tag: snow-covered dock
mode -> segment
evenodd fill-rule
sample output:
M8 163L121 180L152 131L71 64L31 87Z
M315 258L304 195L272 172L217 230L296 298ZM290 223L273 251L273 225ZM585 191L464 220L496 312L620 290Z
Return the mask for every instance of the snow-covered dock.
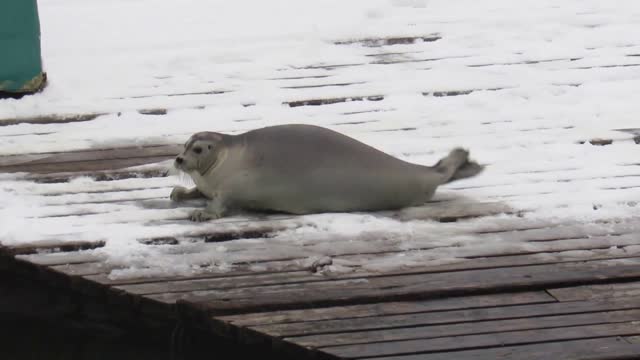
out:
M0 273L45 284L74 299L72 306L57 294L56 309L102 325L135 326L173 333L175 349L183 333L194 329L231 343L297 358L434 359L631 359L640 356L640 76L640 5L633 1L505 1L366 0L314 2L192 0L180 5L169 2L48 0L40 2L44 63L51 83L43 93L20 100L0 100ZM446 185L424 206L388 212L299 216L246 214L204 223L188 222L188 213L203 203L173 204L167 199L172 187L187 181L169 170L172 159L192 132L207 130L234 134L259 127L293 122L321 125L346 134L410 162L432 164L455 146L465 146L487 170L480 176Z

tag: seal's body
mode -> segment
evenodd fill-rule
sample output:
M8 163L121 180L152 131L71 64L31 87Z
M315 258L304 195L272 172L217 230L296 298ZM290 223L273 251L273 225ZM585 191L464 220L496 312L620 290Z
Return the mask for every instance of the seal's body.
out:
M191 220L200 221L221 217L230 209L263 210L300 214L327 212L371 211L393 209L422 204L431 198L437 186L453 180L473 176L482 170L482 166L468 160L468 153L461 149L455 149L433 167L424 166L405 162L351 138L328 129L309 125L284 125L262 128L235 136L209 132L194 134L186 144L184 152L177 157L175 165L193 178L196 188L190 190L180 187L175 188L170 197L176 201L203 196L212 200L205 211L195 211Z

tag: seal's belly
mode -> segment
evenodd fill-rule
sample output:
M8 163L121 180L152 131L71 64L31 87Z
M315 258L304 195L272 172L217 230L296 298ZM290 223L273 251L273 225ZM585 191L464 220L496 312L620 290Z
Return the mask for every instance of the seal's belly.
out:
M401 172L383 173L374 173L367 171L355 171L351 169L340 171L319 170L303 174L289 174L289 176L262 176L254 181L245 183L242 190L238 188L234 191L241 206L258 210L272 210L299 214L323 212L369 211L393 209L424 203L431 194L425 187L425 180L417 171L407 170Z

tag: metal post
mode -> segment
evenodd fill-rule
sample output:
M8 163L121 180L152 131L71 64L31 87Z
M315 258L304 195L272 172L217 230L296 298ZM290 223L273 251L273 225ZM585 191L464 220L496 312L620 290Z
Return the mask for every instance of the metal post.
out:
M42 89L46 82L46 75L42 70L40 39L40 27L36 0L1 0L0 5L0 96L18 98L26 94L32 94Z

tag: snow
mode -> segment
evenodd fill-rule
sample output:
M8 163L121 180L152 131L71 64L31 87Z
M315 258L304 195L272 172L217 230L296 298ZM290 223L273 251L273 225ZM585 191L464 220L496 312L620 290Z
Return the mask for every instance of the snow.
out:
M4 245L57 241L104 241L106 246L89 252L105 257L114 268L112 277L186 275L209 271L230 271L238 263L249 262L256 272L272 264L306 266L322 259L323 271L346 272L358 267L374 271L390 271L399 267L452 265L466 258L528 250L541 252L542 256L589 257L597 252L581 248L589 239L573 242L574 250L510 239L499 235L477 235L481 229L539 223L543 226L592 224L606 233L611 229L606 221L632 223L640 214L638 183L640 150L629 134L614 129L638 128L640 76L640 34L635 28L640 19L640 4L632 0L605 2L593 0L539 1L404 0L240 1L194 0L171 2L155 0L40 0L43 61L51 83L43 93L20 100L0 100L0 119L28 118L54 114L101 114L96 120L61 124L23 124L0 127L0 156L27 154L148 144L181 144L195 131L210 130L233 134L264 126L294 122L321 125L346 134L407 161L431 165L455 146L465 146L487 169L481 176L441 187L434 202L421 207L377 214L322 214L296 217L244 215L201 224L187 222L187 214L203 203L176 206L167 199L172 187L186 184L179 176L99 182L86 177L59 184L37 184L18 174L0 174L0 242ZM202 234L234 232L273 228L269 238L234 240L221 244L202 243ZM435 35L442 39L374 48L350 40ZM283 104L300 100L384 95L381 101L348 101L331 105L291 107ZM609 254L638 251L628 239L612 237ZM433 220L450 214L487 215L450 224ZM160 237L177 238L179 245L145 245L138 240ZM166 116L141 115L138 110L167 108ZM613 139L613 145L595 146L587 142L594 138ZM463 96L434 96L434 92L473 91ZM393 252L379 256L362 255L385 249ZM335 257L330 265L325 258L343 254L355 255Z

